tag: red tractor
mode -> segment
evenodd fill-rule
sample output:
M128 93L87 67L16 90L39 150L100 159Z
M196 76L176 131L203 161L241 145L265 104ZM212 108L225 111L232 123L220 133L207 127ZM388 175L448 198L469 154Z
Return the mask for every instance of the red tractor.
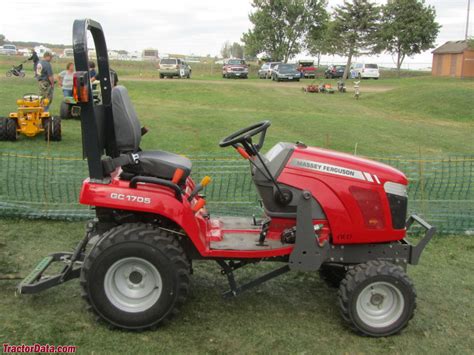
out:
M107 75L101 80L102 104L94 105L88 73L87 30L92 33L97 52L99 72L109 73L106 43L100 24L91 20L75 20L73 31L75 64L78 71L74 77L74 97L80 106L84 148L89 168L89 177L84 181L80 195L80 203L96 208L96 218L87 224L87 234L72 253L54 253L44 259L19 286L20 293L32 294L79 277L83 296L93 312L106 322L118 328L134 330L154 328L176 315L187 297L193 260L217 261L231 288L224 296L232 297L287 272L320 272L323 278L339 287L339 303L343 318L359 333L372 336L387 336L401 331L412 317L415 309L415 290L406 273L407 265L418 263L422 252L436 230L415 214L407 219L407 180L404 174L394 168L369 160L324 149L309 147L302 143L278 143L265 154L261 153L270 121L263 121L230 134L219 143L221 147L233 147L250 164L250 172L263 204L264 218L260 220L235 217L213 218L205 207L206 201L200 193L210 179L197 183L191 178L192 164L186 157L163 151L141 151L140 146L142 129L125 86L110 87ZM239 284L234 276L236 269L266 261L281 263L279 267L247 283ZM415 222L427 231L416 246L406 240L407 230ZM50 264L65 263L62 272L47 277L45 273Z

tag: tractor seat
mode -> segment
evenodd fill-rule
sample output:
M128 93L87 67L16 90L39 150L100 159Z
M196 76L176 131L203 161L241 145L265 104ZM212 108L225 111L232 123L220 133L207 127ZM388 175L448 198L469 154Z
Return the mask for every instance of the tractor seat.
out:
M122 86L115 86L112 91L112 105L116 143L120 154L126 154L133 153L138 155L139 164L127 165L122 166L123 173L120 178L129 179L136 175L149 176L171 180L177 168L182 169L184 173L180 182L181 185L191 173L192 165L191 161L187 158L179 155L163 151L140 151L141 131L141 126L134 108L129 96L126 88Z
M135 165L127 165L122 167L123 172L121 177L125 179L130 179L134 176L138 175L145 176L150 176L170 180L172 179L177 168L182 169L184 172L180 183L184 183L186 179L191 173L192 163L188 158L175 154L164 151L142 151L138 153L139 159L139 163Z

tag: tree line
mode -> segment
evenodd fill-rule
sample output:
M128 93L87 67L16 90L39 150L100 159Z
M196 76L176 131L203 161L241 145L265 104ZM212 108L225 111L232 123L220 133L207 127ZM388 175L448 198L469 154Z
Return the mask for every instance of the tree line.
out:
M433 47L440 28L436 20L436 13L434 7L425 4L423 0L388 0L386 4L380 6L369 0L345 0L343 4L337 6L330 12L327 5L327 0L252 0L253 12L248 16L253 26L242 35L246 56L254 56L265 54L270 60L287 62L291 58L303 51L307 51L319 59L323 54L347 56L346 70L343 77L347 78L353 56L383 53L390 53L396 57L397 70L399 72L405 58L418 54Z

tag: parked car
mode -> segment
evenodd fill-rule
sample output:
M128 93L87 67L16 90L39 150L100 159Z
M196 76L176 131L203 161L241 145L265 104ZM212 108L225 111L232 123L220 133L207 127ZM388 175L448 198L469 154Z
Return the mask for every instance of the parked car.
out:
M192 68L186 62L181 59L177 58L165 58L160 60L159 67L159 72L160 78L168 77L172 78L173 77L190 78L192 73Z
M354 72L356 78L362 79L371 78L378 80L380 76L378 65L377 64L373 64L355 63L353 66L351 71Z
M260 68L258 71L258 77L261 79L266 79L267 77L268 72L270 68L270 63L264 63Z
M273 68L272 73L272 80L277 81L299 81L300 79L300 72L297 70L295 65L293 64L280 63Z
M272 79L272 74L275 67L281 63L282 62L269 62L268 65L269 63L269 67L268 69L266 78L268 79Z
M342 78L345 70L345 66L343 65L330 65L325 72L325 77L326 79L337 78Z
M7 55L17 55L17 49L15 45L7 44L6 44L0 47L0 54Z
M314 65L314 61L302 60L301 59L298 63L298 70L303 74L302 77L309 78L315 78L317 69Z
M223 78L242 78L247 79L248 77L248 66L245 61L246 60L241 59L237 59L233 58L235 59L229 59L225 61L222 70L222 74Z

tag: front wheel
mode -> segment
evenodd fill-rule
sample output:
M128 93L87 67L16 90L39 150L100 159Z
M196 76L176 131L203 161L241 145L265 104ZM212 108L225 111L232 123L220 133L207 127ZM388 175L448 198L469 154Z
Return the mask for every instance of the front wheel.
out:
M339 302L343 318L358 332L367 335L377 337L393 335L399 332L406 327L409 321L413 316L416 305L416 293L412 283L401 267L385 261L370 261L365 264L361 264L348 271L346 277L342 280L339 290Z
M45 140L48 141L61 141L62 139L61 121L61 117L50 117L49 119L45 120Z
M67 103L63 101L62 100L60 107L60 117L63 119L67 119L71 117L71 106Z
M134 224L124 224L114 228L107 232L86 257L81 273L80 283L83 290L82 296L101 319L116 327L124 329L143 330L158 326L178 313L179 308L184 304L189 289L189 274L190 266L185 254L175 236L167 232L145 224L138 223Z

